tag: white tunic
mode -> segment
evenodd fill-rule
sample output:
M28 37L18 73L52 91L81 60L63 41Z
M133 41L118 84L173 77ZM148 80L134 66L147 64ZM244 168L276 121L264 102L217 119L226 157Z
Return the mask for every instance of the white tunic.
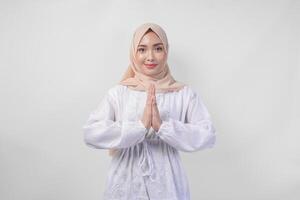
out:
M191 152L213 147L216 139L215 129L212 124L210 116L199 94L193 91L190 86L186 86L178 92L156 93L157 104L162 121L160 129L156 133L152 128L148 131L144 126L141 120L147 97L147 93L143 91L130 90L127 86L117 85L108 90L103 99L95 111L91 113L86 123L83 127L85 144L93 148L102 149L117 148L118 150L112 159L104 193L104 200L190 200L188 180L182 164L178 151Z

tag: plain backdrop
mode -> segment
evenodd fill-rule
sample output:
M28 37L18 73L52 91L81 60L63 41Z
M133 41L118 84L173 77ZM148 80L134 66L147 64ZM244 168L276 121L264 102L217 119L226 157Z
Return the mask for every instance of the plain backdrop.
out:
M26 0L0 0L0 7L0 126L0 200L7 200L88 200L101 200L110 161L107 151L91 149L84 144L82 128L90 112L94 110L108 89L119 82L129 63L129 48L133 32L141 23L152 22L161 25L166 32L170 43L169 66L175 79L191 85L202 97L212 117L217 133L217 139L215 148L191 153L181 152L182 160L188 176L192 200L300 200L300 105L299 87L300 83L300 1L282 0L222 0L189 1L161 0L104 1L96 0Z

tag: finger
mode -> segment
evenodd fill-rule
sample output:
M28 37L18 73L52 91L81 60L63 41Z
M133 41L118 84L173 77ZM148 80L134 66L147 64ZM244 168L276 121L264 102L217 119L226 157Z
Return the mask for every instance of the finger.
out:
M157 104L156 97L154 96L152 104L153 110L153 112L158 113L159 113Z
M155 96L155 87L153 83L152 88L152 96Z
M153 91L155 94L156 87L155 89L155 85L153 85Z
M147 104L151 104L152 91L151 87L148 87L148 89L147 93L148 91L147 96Z
M149 92L151 96L152 94L152 84L150 84L149 87Z
M152 115L152 91L151 93L152 89L150 87L149 97L147 101L147 108L149 112L150 115Z
M157 109L157 105L156 98L154 95L152 98L152 105L153 109Z
M156 106L153 106L152 113L153 113L152 116L152 120L156 121L158 121L156 120L160 118L159 113L158 113L156 108L153 108Z
M152 105L151 112L152 114L152 118L154 118L156 114L155 110L154 99L152 96L151 107Z

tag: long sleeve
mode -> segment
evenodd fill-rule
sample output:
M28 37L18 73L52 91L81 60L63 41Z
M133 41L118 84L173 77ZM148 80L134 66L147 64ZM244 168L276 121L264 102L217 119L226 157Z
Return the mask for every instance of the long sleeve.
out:
M136 121L115 121L115 111L113 98L108 92L98 106L96 110L91 113L86 123L83 127L84 136L84 140L87 145L93 148L101 149L122 148L126 148L136 144L143 141L147 132L147 130L143 124L140 120Z
M163 121L160 128L157 133L158 136L167 143L178 150L187 152L191 152L213 147L216 140L215 129L211 121L210 115L207 110L200 97L197 93L193 93L193 95L188 105L184 122L170 118L168 121Z

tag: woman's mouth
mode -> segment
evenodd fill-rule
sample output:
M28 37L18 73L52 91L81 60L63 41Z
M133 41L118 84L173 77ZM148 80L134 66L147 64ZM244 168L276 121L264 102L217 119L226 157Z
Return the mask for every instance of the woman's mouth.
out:
M151 69L155 68L158 64L144 64L147 68Z

